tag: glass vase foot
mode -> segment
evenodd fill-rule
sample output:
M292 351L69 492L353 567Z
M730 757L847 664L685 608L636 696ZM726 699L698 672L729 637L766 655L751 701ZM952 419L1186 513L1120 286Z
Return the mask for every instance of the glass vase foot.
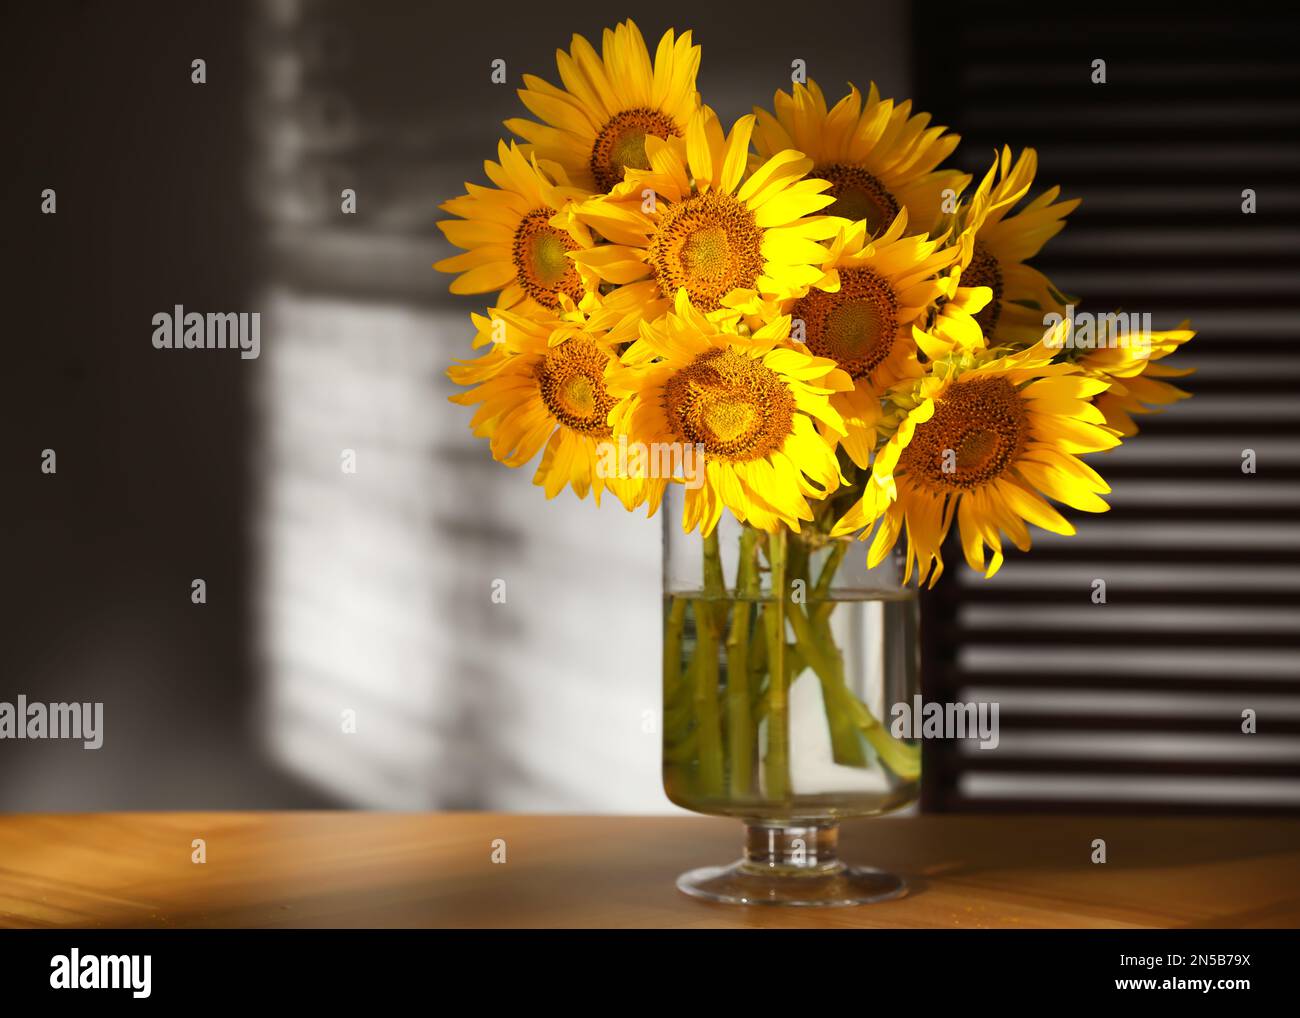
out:
M797 825L749 823L747 829L744 858L730 866L706 867L690 871L677 878L678 889L691 896L725 904L841 907L881 902L901 897L909 891L905 878L872 868L847 866L837 856L838 826L832 823Z

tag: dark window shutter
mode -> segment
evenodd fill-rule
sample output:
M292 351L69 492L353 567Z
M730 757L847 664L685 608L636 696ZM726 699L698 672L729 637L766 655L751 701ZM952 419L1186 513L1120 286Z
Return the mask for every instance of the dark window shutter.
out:
M1001 746L983 752L972 742L927 743L925 807L932 810L1300 811L1300 328L1300 68L1293 55L1300 19L1277 8L1214 5L1161 15L1075 14L1047 6L1028 17L1009 8L943 4L916 18L917 106L963 134L958 163L979 178L1002 143L1038 148L1041 166L1034 193L1055 183L1084 202L1035 263L1086 310L1152 312L1156 329L1190 318L1200 335L1168 364L1196 367L1198 373L1177 383L1194 397L1160 414L1138 418L1142 433L1130 446L1088 459L1115 488L1109 514L1071 513L1079 535L1063 539L1037 531L1032 553L1010 553L1002 574L989 581L968 571L954 542L947 551L949 573L925 600L925 696L938 701L994 700L1000 704ZM1107 605L1090 602L1094 578L1107 580ZM1245 709L1257 711L1257 735L1241 733ZM1090 80L1094 59L1106 60L1106 85ZM1256 450L1257 474L1242 473L1244 449ZM1242 214L1245 188L1256 191L1258 212Z

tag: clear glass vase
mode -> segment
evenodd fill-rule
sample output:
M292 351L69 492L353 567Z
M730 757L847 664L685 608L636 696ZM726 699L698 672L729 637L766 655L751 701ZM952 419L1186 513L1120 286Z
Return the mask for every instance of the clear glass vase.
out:
M901 559L892 558L868 571L864 543L828 536L815 526L770 535L741 524L727 513L709 538L681 531L681 486L672 486L664 504L663 784L671 801L694 812L740 818L747 826L743 857L733 864L694 870L679 877L678 887L688 894L716 901L744 904L852 905L898 897L907 891L900 877L869 868L845 865L836 853L839 819L882 815L914 803L919 795L920 746L890 735L890 709L919 693L918 605L915 590L903 585Z

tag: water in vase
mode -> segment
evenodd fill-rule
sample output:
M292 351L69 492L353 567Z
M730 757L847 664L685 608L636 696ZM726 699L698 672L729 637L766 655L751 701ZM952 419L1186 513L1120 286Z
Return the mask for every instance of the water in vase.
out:
M795 587L788 598L706 595L702 590L665 596L664 691L664 784L671 801L695 812L783 822L877 815L907 806L919 796L920 745L890 736L891 707L909 701L919 689L918 608L915 590L805 592Z

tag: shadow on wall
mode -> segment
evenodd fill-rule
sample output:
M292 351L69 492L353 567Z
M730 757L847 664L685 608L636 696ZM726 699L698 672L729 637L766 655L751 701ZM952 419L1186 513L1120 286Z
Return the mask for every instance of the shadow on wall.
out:
M304 807L337 801L295 781L260 753L251 721L257 684L248 663L245 534L249 513L246 455L252 438L244 396L261 363L221 350L183 352L153 349L151 316L178 303L203 311L249 312L260 233L239 185L246 155L244 24L235 5L140 3L126 5L12 3L5 8L5 37L17 42L4 62L0 104L11 145L5 151L6 352L3 445L4 639L0 702L102 703L105 741L97 751L54 740L0 740L0 809L16 811ZM191 60L207 59L207 83L191 82ZM206 582L206 604L191 602L193 579ZM45 189L55 191L54 213L40 212ZM56 455L52 474L41 470L46 448Z

